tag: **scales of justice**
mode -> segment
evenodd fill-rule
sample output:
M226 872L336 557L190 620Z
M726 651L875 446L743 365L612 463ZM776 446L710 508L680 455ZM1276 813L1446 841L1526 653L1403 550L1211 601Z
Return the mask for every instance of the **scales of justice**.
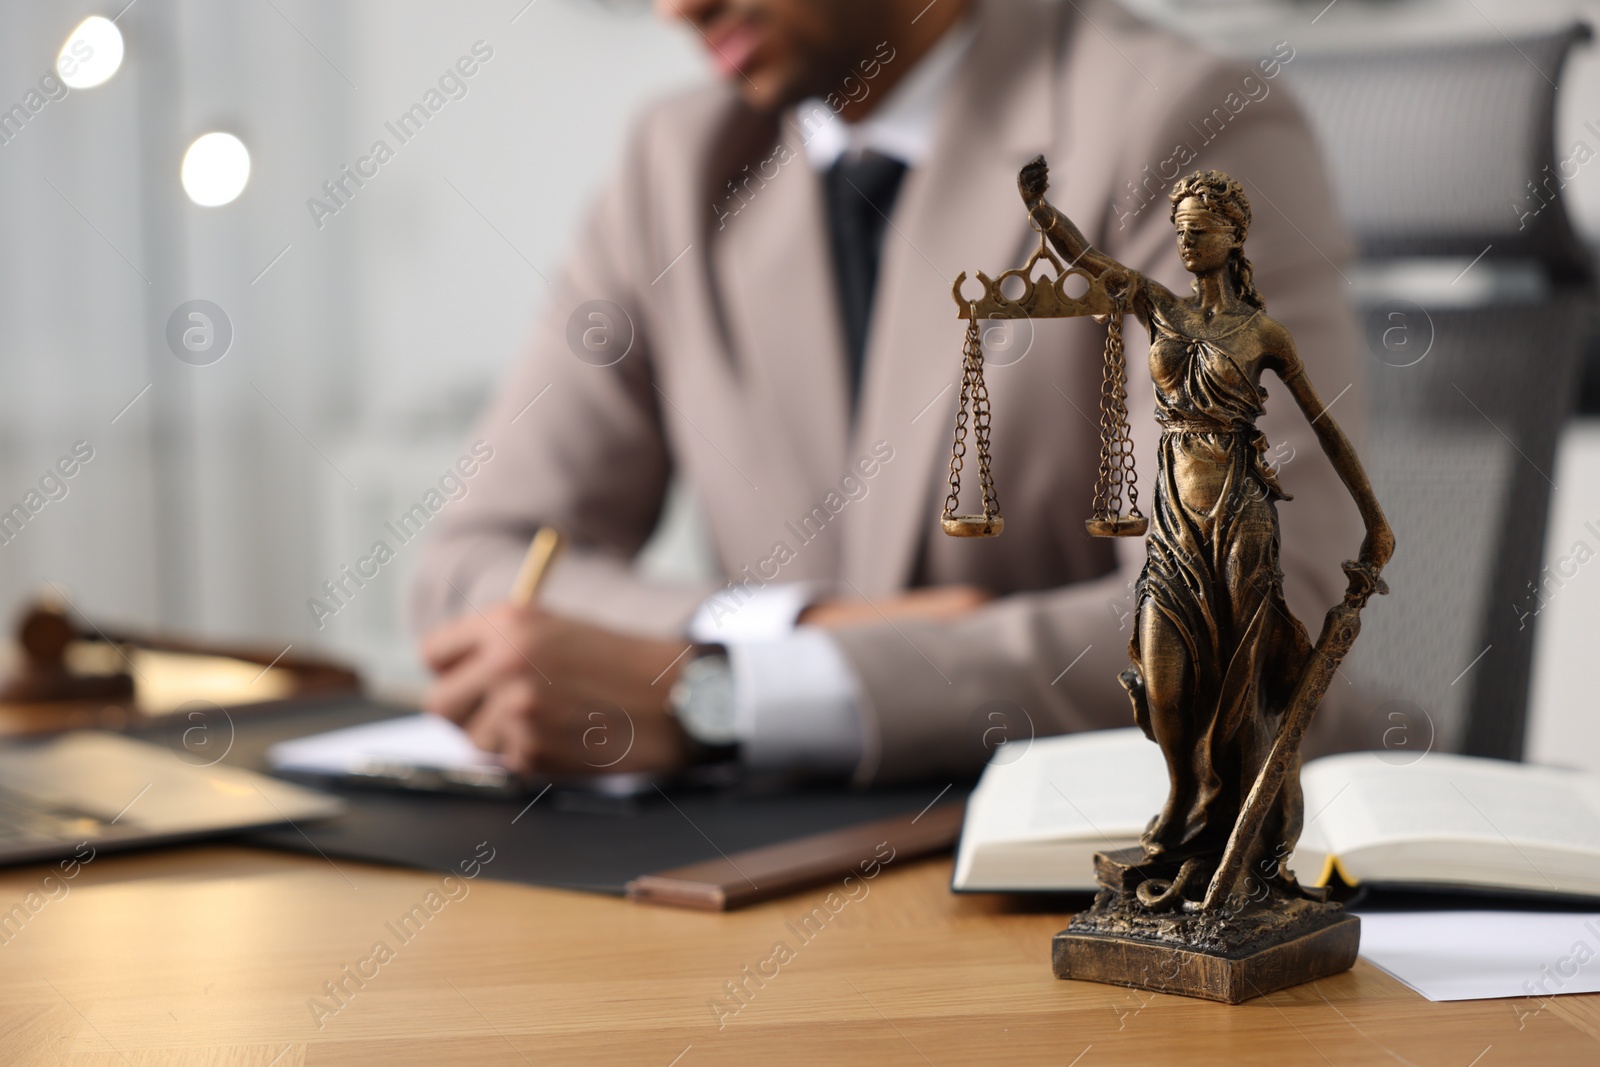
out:
M1267 316L1243 247L1251 211L1241 185L1219 171L1200 171L1178 182L1170 196L1181 258L1194 278L1194 295L1185 298L1094 249L1074 224L1047 201L1048 167L1040 156L1019 173L1019 192L1041 244L1021 267L992 278L978 272L979 298L963 295L964 272L951 290L967 329L943 530L954 537L997 537L1004 525L990 469L990 419L979 319L1092 316L1107 326L1100 423L1101 457L1088 531L1092 536L1145 536L1148 557L1137 585L1137 624L1120 681L1129 694L1136 724L1163 750L1169 772L1169 796L1135 847L1096 854L1097 897L1053 941L1053 972L1059 977L1114 983L1232 1003L1349 969L1357 957L1360 921L1318 889L1300 885L1287 865L1304 821L1299 779L1301 742L1339 664L1358 635L1360 612L1372 595L1388 591L1379 575L1395 543L1359 459L1309 383L1289 332ZM1349 583L1314 643L1282 599L1277 501L1289 498L1262 457L1268 445L1255 424L1264 409L1263 370L1274 371L1303 412L1365 521L1367 534L1356 560L1342 564ZM1141 514L1128 418L1122 319L1129 312L1151 331L1150 366L1161 433L1149 518ZM978 464L982 514L958 514L969 426ZM1011 278L1022 286L1015 300L1001 292Z

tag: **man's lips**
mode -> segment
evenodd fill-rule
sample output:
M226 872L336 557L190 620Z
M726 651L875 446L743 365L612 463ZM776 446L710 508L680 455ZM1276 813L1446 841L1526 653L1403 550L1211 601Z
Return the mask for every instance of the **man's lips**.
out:
M751 21L739 21L725 28L719 28L705 35L706 44L714 65L721 76L728 77L744 74L747 66L761 45L761 35L758 25Z

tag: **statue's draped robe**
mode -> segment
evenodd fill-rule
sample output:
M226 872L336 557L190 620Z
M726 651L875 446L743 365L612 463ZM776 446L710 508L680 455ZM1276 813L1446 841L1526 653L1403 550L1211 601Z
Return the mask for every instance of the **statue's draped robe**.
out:
M1255 317L1205 341L1180 334L1152 308L1150 365L1162 431L1147 560L1136 590L1141 611L1153 607L1170 622L1192 665L1192 701L1184 713L1184 735L1176 746L1173 829L1182 824L1177 851L1217 859L1274 740L1278 722L1312 647L1303 626L1290 615L1282 592L1276 500L1288 498L1261 456L1268 445L1254 423L1264 411L1265 390L1251 378L1227 346ZM1288 777L1251 857L1251 869L1276 882L1274 856L1286 857L1299 835L1302 807L1296 766ZM1179 465L1221 476L1215 506L1203 509L1184 503L1178 480ZM1163 649L1141 649L1138 628L1129 649L1136 666ZM1134 701L1140 726L1153 737L1147 713Z

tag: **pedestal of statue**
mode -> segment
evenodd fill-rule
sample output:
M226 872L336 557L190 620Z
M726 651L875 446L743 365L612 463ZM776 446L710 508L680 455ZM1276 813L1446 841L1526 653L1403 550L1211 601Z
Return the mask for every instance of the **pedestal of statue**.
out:
M1075 916L1052 941L1052 965L1057 977L1117 984L1234 1004L1287 987L1340 973L1354 965L1359 945L1359 919L1316 891L1259 880L1257 890L1236 895L1230 906L1207 911L1185 907L1181 884L1171 907L1152 908L1140 899L1139 886L1148 883L1168 893L1182 866L1174 859L1167 871L1144 860L1142 850L1135 848L1096 855L1096 871L1102 888L1092 908ZM1209 872L1192 866L1190 878L1203 887Z

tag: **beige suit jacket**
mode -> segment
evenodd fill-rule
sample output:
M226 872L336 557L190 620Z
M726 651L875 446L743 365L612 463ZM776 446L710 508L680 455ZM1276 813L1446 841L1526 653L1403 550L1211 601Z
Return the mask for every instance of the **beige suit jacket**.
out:
M836 639L859 678L867 744L860 782L972 773L984 762L996 710L1008 712L1011 738L1131 724L1129 701L1114 678L1126 664L1142 541L1090 539L1084 531L1099 454L1096 423L1105 329L1088 319L1038 321L1027 355L997 358L986 373L994 411L993 467L1007 528L998 540L951 540L939 531L964 330L949 291L957 273L1017 266L1034 239L1015 188L1017 169L1038 152L1051 162L1052 198L1106 254L1187 293L1164 192L1176 172L1217 166L1245 182L1255 212L1246 247L1270 313L1293 332L1313 382L1357 441L1366 402L1364 352L1345 305L1347 249L1318 149L1281 76L1217 58L1108 4L978 0L979 32L949 94L930 159L906 175L886 238L858 408L852 420L820 180L801 155L803 129L751 113L728 87L709 87L658 104L639 121L619 173L593 209L528 353L514 367L477 431L496 451L463 498L440 514L413 593L414 621L423 628L461 610L503 599L533 530L547 522L569 530L576 546L554 570L544 598L550 608L642 633L678 634L713 588L652 585L633 574L630 560L654 529L670 473L686 478L703 508L725 573L734 579L830 580L846 595L880 597L920 584L973 583L996 593L993 604L957 623L887 623L840 632ZM1286 598L1313 634L1344 586L1338 563L1355 555L1362 535L1356 512L1287 391L1273 382L1263 427L1293 501L1280 505ZM567 336L573 310L595 298L620 304L635 328L631 351L612 367L576 358ZM1144 331L1128 319L1132 411L1143 486L1152 487L1155 431ZM1322 749L1363 713L1339 680L1322 712ZM866 478L856 465L876 449L892 456ZM730 201L728 179L740 178L742 197Z

